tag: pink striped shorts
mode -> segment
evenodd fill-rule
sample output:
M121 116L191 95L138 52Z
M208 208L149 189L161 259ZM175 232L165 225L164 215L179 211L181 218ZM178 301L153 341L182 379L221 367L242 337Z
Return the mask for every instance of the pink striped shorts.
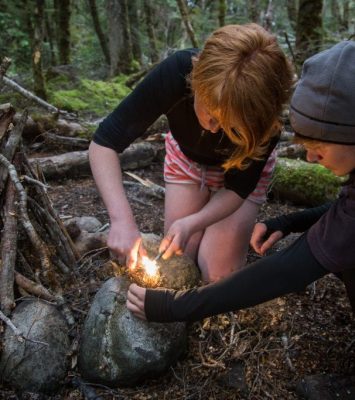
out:
M201 190L206 187L211 191L216 191L224 186L224 171L221 167L211 166L206 166L195 162L186 157L182 152L178 144L170 132L166 135L165 143L166 153L164 165L164 180L168 183L191 184L196 184L200 186ZM275 149L270 155L255 189L248 197L247 199L257 204L261 204L266 200L268 188L271 181L272 175L276 161L276 153Z

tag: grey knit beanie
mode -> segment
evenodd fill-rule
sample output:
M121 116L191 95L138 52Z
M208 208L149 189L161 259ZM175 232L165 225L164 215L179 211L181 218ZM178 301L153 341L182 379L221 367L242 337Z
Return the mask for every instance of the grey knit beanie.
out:
M303 66L302 74L291 100L290 113L290 122L296 134L321 141L348 144L355 144L355 41L343 41L332 47L307 59Z

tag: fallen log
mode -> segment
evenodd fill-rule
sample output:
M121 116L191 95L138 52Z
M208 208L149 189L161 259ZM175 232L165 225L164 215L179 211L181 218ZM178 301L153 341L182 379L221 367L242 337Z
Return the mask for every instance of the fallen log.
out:
M289 201L297 205L316 206L329 201L335 200L338 195L345 178L338 177L321 165L313 164L300 160L295 160L284 158L279 158L276 165L271 187L271 193L274 198L284 201Z
M54 179L66 177L78 177L91 175L90 165L89 164L88 151L78 151L61 154L60 155L48 157L34 158L30 159L30 164L33 166L38 165L47 179ZM153 144L145 142L131 144L122 154L119 155L122 169L127 170L145 167L151 164L151 163L157 154L157 149Z

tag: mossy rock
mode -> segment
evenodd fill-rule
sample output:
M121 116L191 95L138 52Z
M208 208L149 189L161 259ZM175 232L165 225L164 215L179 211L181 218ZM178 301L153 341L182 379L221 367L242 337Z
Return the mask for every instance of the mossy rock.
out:
M298 205L315 206L323 204L326 202L335 200L339 194L342 184L346 178L336 176L330 171L321 165L313 164L303 161L284 158L279 158L277 162L272 183L271 190L274 197L280 200L286 200Z

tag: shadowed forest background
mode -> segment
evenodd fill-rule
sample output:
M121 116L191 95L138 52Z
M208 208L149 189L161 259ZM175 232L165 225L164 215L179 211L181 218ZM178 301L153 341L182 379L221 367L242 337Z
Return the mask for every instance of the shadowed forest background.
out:
M65 222L70 217L95 216L104 227L109 225L108 215L95 187L88 165L87 150L92 135L98 125L156 64L178 49L202 46L208 35L219 26L256 22L277 36L279 43L295 67L296 79L306 58L344 39L355 39L355 0L12 0L0 0L0 150L5 154L7 147L6 139L13 131L22 136L15 145L29 157L22 164L13 152L10 161L16 166L20 179L30 196L29 214L49 251L55 246L43 227L43 208ZM80 249L80 256L65 254L74 259L72 271L55 257L57 283L53 286L47 279L33 247L22 227L11 238L5 237L6 212L13 202L3 172L4 166L0 164L0 311L11 318L14 304L18 305L25 296L39 297L68 310L73 320L70 330L69 368L57 393L47 396L34 393L20 393L0 375L0 399L114 399L118 400L179 399L322 399L326 399L311 380L305 388L301 383L304 378L329 374L355 375L355 324L343 285L335 276L330 275L311 285L305 290L250 309L209 318L188 326L188 353L159 378L145 380L137 386L112 388L83 381L76 365L82 325L95 294L106 280L114 274L100 236L95 236L95 246L88 248L88 240ZM278 150L279 162L271 196L260 212L260 220L332 200L337 195L341 181L318 166L304 163L304 152L290 142L288 114L286 109L284 116L286 131ZM161 117L138 144L144 153L134 152L123 162L135 173L124 177L125 188L140 232L163 235L164 195L162 170L166 121ZM31 185L31 162L39 163L44 175L34 191ZM4 273L5 255L13 252L12 273ZM0 356L3 349L3 335L8 325L0 319ZM297 235L291 235L276 245L278 250L289 244ZM260 257L249 250L248 263ZM332 399L350 399L336 395ZM49 165L55 159L56 169Z

